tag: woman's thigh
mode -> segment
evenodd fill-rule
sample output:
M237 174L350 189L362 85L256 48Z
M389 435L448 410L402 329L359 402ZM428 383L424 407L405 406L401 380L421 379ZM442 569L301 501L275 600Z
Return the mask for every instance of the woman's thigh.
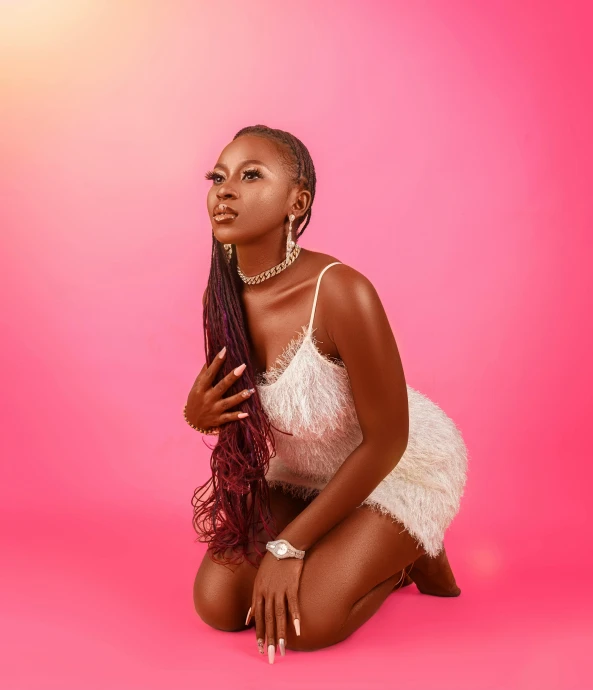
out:
M254 580L258 569L246 561L238 565L224 565L213 561L207 553L203 557L194 582L193 593L195 609L204 622L217 629L231 631L245 629L245 619L251 603ZM308 504L312 499L305 500L291 496L278 489L270 488L270 507L280 533ZM261 532L259 547L262 551L269 537Z
M331 530L306 553L298 594L301 619L301 634L298 638L293 629L288 628L286 648L306 650L326 647L344 639L373 615L393 589L404 569L425 553L424 549L402 524L368 506L361 506Z

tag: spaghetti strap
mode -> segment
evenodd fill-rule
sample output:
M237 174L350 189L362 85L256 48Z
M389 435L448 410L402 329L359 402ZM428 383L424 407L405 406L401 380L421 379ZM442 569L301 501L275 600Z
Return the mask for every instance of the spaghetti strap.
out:
M334 262L327 265L321 272L318 278L316 288L310 319L307 331L309 334L312 330L313 320L314 318L319 289L320 285L321 279L325 271L330 267L337 264L341 264L343 262Z

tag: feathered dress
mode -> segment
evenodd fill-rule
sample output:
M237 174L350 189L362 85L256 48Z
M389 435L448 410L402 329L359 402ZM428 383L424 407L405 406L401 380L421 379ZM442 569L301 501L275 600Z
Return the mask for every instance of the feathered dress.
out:
M344 364L321 353L317 347L312 327L321 279L327 269L342 262L334 262L323 268L318 279L309 323L293 339L271 369L259 375L257 387L261 402L272 425L286 433L273 433L277 452L271 459L266 479L269 485L303 498L315 495L324 488L340 466L361 442L363 437L357 417L348 373ZM397 464L362 503L396 519L421 543L429 556L436 556L442 550L445 531L458 511L466 480L468 459L467 450L460 431L455 424L436 403L408 385L409 419L409 438L407 448Z

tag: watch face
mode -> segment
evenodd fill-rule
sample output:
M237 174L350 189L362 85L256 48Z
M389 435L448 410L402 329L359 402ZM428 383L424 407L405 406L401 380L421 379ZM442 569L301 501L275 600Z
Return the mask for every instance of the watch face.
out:
M280 544L276 546L276 553L279 555L283 555L287 553L288 549L287 545L283 543Z

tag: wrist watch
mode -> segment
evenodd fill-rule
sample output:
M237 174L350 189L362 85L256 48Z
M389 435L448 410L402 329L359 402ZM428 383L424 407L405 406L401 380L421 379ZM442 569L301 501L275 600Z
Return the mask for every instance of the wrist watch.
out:
M305 555L305 551L294 548L287 540L283 539L276 540L267 542L266 549L272 553L277 559L294 558L303 559Z

